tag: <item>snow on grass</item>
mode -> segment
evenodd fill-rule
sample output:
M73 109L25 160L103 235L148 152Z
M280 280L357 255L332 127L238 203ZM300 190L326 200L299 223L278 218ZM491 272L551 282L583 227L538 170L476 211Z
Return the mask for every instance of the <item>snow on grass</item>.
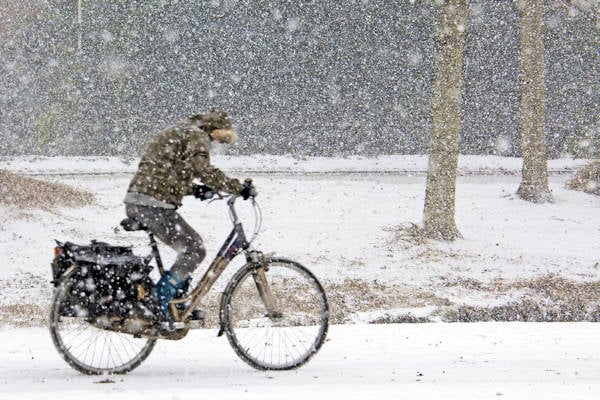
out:
M254 177L264 215L263 229L254 246L299 261L314 271L329 292L333 322L444 321L503 318L509 320L597 320L598 281L599 197L567 189L564 184L585 160L552 160L551 188L556 202L551 204L533 204L520 200L515 194L519 184L520 159L472 156L461 157L457 193L456 222L464 238L451 243L432 241L416 243L406 235L406 228L421 222L425 187L426 156L333 159L277 157L215 157L214 163L237 178ZM76 208L58 208L53 211L17 211L13 208L0 207L0 243L3 249L0 260L7 267L0 270L0 322L37 326L44 316L27 317L13 311L21 307L44 311L51 292L49 263L52 257L53 239L87 243L93 238L116 244L134 244L137 253L145 255L147 239L143 233L127 233L119 230L119 222L124 216L123 197L137 161L102 157L80 158L3 158L0 167L94 194L95 202ZM199 277L231 228L224 202L202 203L188 197L180 211L203 236L210 255L194 276ZM216 285L217 292L244 260L235 261ZM252 220L246 203L240 203L243 220ZM167 266L175 256L165 248ZM529 304L543 305L542 311ZM503 312L507 306L513 313Z

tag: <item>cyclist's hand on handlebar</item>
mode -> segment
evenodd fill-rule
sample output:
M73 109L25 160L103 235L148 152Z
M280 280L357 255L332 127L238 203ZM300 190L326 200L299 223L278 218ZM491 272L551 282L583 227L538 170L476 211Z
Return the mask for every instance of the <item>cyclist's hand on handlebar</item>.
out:
M256 197L258 193L257 193L256 189L253 184L251 179L247 178L244 182L243 187L239 194L244 200L246 200L251 197Z
M195 197L201 200L201 201L208 200L214 197L218 192L208 186L204 185L199 185L195 184L193 187L193 193L194 197Z

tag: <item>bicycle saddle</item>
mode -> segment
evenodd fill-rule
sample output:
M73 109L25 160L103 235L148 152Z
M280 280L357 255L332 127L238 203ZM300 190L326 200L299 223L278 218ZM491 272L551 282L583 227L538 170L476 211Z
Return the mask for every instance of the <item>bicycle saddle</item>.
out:
M133 231L148 230L147 226L146 226L141 223L130 218L124 218L120 223L121 227L122 226L125 231Z

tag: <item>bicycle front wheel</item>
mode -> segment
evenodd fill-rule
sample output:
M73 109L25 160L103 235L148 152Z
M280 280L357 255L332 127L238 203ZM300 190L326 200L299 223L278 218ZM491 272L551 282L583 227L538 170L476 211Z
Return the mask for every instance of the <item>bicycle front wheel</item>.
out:
M51 307L49 325L51 336L56 348L65 361L76 370L85 374L95 375L102 374L124 374L139 366L147 357L154 347L156 339L136 338L132 335L99 328L88 321L86 310L78 305L76 299L82 292L78 286L85 283L71 278L66 278L56 289Z
M229 341L236 353L247 363L253 367L262 370L285 370L297 368L306 363L321 347L324 342L328 328L329 315L327 299L322 286L310 271L298 263L284 259L271 259L264 268L249 264L239 270L231 280L224 294L221 312L223 325Z

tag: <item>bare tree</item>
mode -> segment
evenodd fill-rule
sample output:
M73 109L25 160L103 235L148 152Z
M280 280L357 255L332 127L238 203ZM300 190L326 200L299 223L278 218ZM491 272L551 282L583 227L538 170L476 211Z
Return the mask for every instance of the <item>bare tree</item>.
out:
M551 193L549 189L547 164L548 153L545 135L545 97L546 93L545 84L544 54L543 35L543 0L519 0L518 5L521 12L520 45L522 72L521 118L520 126L521 150L523 159L522 180L517 192L520 198L531 202L540 203L552 201Z
M459 148L459 134L461 123L462 83L463 53L468 8L468 0L447 0L442 6L436 39L435 76L433 99L432 126L429 149L429 159L424 209L423 228L425 236L436 239L451 240L462 237L455 224L455 200L456 182Z

